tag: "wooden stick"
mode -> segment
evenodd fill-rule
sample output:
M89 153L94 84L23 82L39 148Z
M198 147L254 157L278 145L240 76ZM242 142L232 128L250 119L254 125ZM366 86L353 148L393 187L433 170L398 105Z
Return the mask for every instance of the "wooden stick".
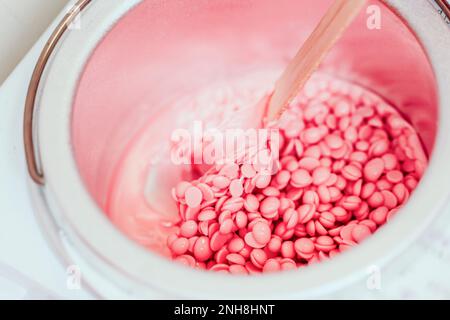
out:
M276 83L274 92L270 100L267 108L266 119L269 122L278 119L288 104L298 93L304 84L319 65L327 53L341 35L355 18L365 4L366 0L335 0L318 25L299 50Z

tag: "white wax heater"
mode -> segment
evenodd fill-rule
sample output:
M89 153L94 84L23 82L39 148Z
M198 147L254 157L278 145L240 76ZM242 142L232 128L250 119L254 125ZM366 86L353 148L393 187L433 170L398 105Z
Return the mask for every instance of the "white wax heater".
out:
M315 26L332 1L266 0L175 1L135 0L122 1L80 0L52 36L39 61L30 85L25 116L25 145L33 192L39 219L57 253L66 263L79 265L91 290L103 297L155 298L169 296L203 298L255 298L310 297L340 288L363 276L367 266L383 264L407 247L433 219L447 199L450 188L450 146L446 138L450 122L450 65L448 61L450 34L446 24L429 3L396 0L372 1L334 47L320 68L321 72L365 86L396 106L418 132L429 155L429 165L413 196L395 217L361 245L329 261L298 270L258 276L232 276L190 269L169 260L129 239L108 218L110 202L120 195L111 193L123 158L133 140L154 117L163 115L149 132L158 137L187 122L188 118L181 107L175 120L167 116L173 95L198 90L210 85L271 69L282 71L284 65ZM135 160L134 173L144 172L150 158L160 151L150 149ZM147 180L142 179L123 188L134 194L144 194ZM380 28L367 19L379 15ZM157 247L161 238L156 236L151 246ZM164 185L154 190L166 190Z

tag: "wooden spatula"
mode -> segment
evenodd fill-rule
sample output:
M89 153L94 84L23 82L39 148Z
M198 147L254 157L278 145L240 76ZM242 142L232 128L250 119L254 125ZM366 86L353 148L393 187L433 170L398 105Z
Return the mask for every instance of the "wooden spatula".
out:
M327 53L358 14L366 2L366 0L335 0L312 33L304 43L286 68L281 76L277 81L273 93L269 99L265 98L263 109L263 117L266 122L271 122L278 119L289 103L298 93L310 76L316 69ZM261 110L261 104L257 107Z

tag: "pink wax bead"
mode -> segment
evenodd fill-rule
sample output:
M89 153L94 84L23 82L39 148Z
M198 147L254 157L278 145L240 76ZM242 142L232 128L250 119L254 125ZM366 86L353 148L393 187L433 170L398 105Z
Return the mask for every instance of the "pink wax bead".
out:
M355 210L353 212L354 217L358 220L362 220L366 218L368 216L369 212L369 206L367 202L363 201L359 207Z
M281 249L281 253L284 258L294 258L296 253L294 247L294 243L291 241L284 241L282 244Z
M408 187L409 190L413 190L417 185L417 181L414 177L410 176L406 176L404 180L404 184Z
M177 255L181 255L185 253L186 253L189 247L189 243L188 239L184 238L179 238L172 242L171 248L173 253Z
M365 239L372 234L371 233L370 228L364 225L356 225L352 230L351 235L354 241L355 241L358 243L362 242Z
M257 197L252 194L248 194L245 199L244 206L247 211L252 212L256 212L258 209L260 204L257 198Z
M278 197L280 196L280 192L277 188L270 186L262 190L262 194L265 196L270 197Z
M330 212L326 211L320 214L319 220L322 225L327 228L332 228L335 224L336 219L334 215Z
M271 235L271 231L269 227L266 223L262 222L258 222L253 226L252 233L253 237L258 243L262 244L266 244L270 241Z
M284 132L286 137L289 138L294 138L298 137L298 136L303 129L304 127L304 123L301 121L296 120L292 120L288 122L288 123L284 128Z
M212 253L209 243L209 239L206 237L200 237L196 242L194 246L194 255L197 260L202 262L207 260L211 257Z
M342 193L341 192L338 188L334 187L329 187L328 189L330 196L330 201L335 202L339 201L342 197Z
M280 237L276 236L274 237L272 237L267 246L268 249L272 252L276 252L280 251L282 242Z
M375 158L369 161L368 161L364 167L364 178L368 180L369 181L375 181L380 177L384 170L384 163L382 159L380 158Z
M388 209L392 209L396 207L397 207L398 203L397 196L396 198L395 194L388 190L382 190L381 193L383 197L384 200L383 205L387 207Z
M388 172L387 171L386 176L387 180L392 183L397 183L402 181L403 179L403 174L401 171L397 170L392 170Z
M329 168L325 167L319 167L315 169L314 170L312 175L313 183L318 186L326 182L329 178L331 173Z
M212 235L219 231L220 227L220 223L216 222L212 222L208 221L209 222L204 222L207 227L207 233L204 235Z
M407 189L403 183L397 183L393 188L393 192L397 198L399 203L402 203L408 198L409 194L409 193Z
M264 265L268 258L267 259L267 255L265 251L260 249L254 249L251 251L250 258L251 262L258 268L262 269Z
M328 252L334 249L336 246L333 239L331 237L327 236L323 235L325 236L320 236L316 239L315 248L320 251Z
M179 198L181 198L185 196L185 193L188 188L191 187L191 183L184 181L180 181L182 182L178 183L175 189L176 191L176 196Z
M343 100L341 100L335 105L334 110L334 114L338 117L343 117L349 114L351 109L350 105L347 101Z
M229 251L224 247L223 247L215 253L214 258L215 262L219 264L223 264L227 263L226 257L229 253Z
M392 170L396 168L398 163L397 157L392 153L387 153L382 156L382 158L386 170Z
M232 220L230 219L225 219L220 225L220 233L224 234L228 234L232 232L234 225Z
M355 224L348 224L344 226L341 229L339 234L340 236L343 240L352 240L352 231L355 226Z
M228 187L230 183L230 179L228 177L222 176L218 175L220 176L216 176L213 180L213 186L218 187L216 188L222 189Z
M236 180L232 180L229 187L230 194L234 197L240 197L242 194L244 190L243 191L243 186L242 182L238 179L234 179Z
M288 199L292 200L290 201L295 201L301 198L304 192L304 190L300 188L293 188L289 190L286 195Z
M268 197L262 201L260 206L260 210L263 216L264 215L270 215L278 211L278 210L280 206L280 201L278 198L274 197Z
M384 198L381 192L376 191L369 197L368 202L368 203L371 207L375 208L380 206L384 204Z
M299 223L305 224L306 223L313 218L314 215L316 211L316 209L315 205L311 204L307 204L300 206L297 210Z
M238 211L236 214L235 219L235 223L238 228L241 229L246 227L248 220L247 214L246 213L242 211Z
M317 145L312 145L314 146L309 146L304 152L304 156L306 157L310 157L318 159L322 156L321 150L319 146Z
M178 262L183 264L187 266L191 266L192 267L196 265L196 263L195 258L189 255L181 255L174 259Z
M219 215L217 221L219 224L223 224L225 220L232 220L232 211L227 209L225 210L223 210Z
M204 183L200 183L196 185L197 188L201 190L203 197L204 201L210 201L214 199L214 193L211 187L208 185Z
M200 221L207 221L215 219L217 215L215 210L210 209L204 209L198 214L197 219Z
M260 189L262 189L266 187L270 184L271 178L272 177L266 174L258 174L258 175L254 177L255 181L255 186Z
M302 134L302 141L308 144L313 144L318 142L322 139L322 135L321 131L317 128L315 127L311 127L311 128L304 130Z
M337 221L343 221L347 215L347 211L343 208L338 206L336 206L331 209L330 210L330 211L335 217Z
M311 220L306 223L305 229L307 233L310 237L314 237L316 234L316 228L315 221L313 220Z
M386 220L387 215L389 210L385 207L378 207L370 213L369 218L370 216L370 219L379 225L383 224Z
M317 158L309 157L302 157L298 162L298 167L302 169L304 169L308 171L312 171L320 166L320 162Z
M302 202L305 204L312 204L318 207L320 199L319 196L316 191L310 190L308 190L303 193Z
M367 161L368 157L369 156L365 153L360 151L355 151L351 153L349 157L349 160L363 164Z
M246 262L245 268L246 268L249 274L254 275L252 274L257 274L261 273L261 272L260 268L258 268L250 262Z
M244 248L245 244L243 240L239 237L235 237L237 238L233 238L228 244L228 250L231 252L235 253L240 251Z
M281 270L293 270L297 268L296 262L291 259L283 259L281 262Z
M173 242L178 239L178 236L175 234L173 233L169 235L166 240L166 243L169 248L171 248Z
M392 183L390 182L385 178L381 178L375 183L378 189L378 190L382 191L384 190L388 190L392 189Z
M294 245L296 253L301 256L307 256L313 253L315 249L314 243L309 239L307 238L301 238L296 240Z
M365 220L363 220L359 222L359 225L364 225L368 227L372 233L376 231L377 227L377 225L374 221L367 219Z
M229 270L230 273L235 274L248 274L248 273L247 269L243 266L238 264L232 264L234 265L230 265Z
M203 195L200 189L196 188L198 187L191 186L186 189L184 196L186 200L187 205L192 208L194 208L198 207L203 199Z
M361 179L357 180L359 181L354 182L351 192L354 193L352 194L358 197L361 195L362 187L363 180Z
M244 199L240 197L236 198L231 198L225 201L223 204L222 208L221 208L223 211L228 210L233 213L234 213L242 209L244 205Z
M231 253L226 256L227 261L231 264L245 265L245 261L244 257L236 253Z
M220 197L215 204L215 205L214 209L218 212L222 209L223 205L229 198L227 195L221 195L217 194L217 197L221 196Z
M209 269L209 270L219 272L223 271L227 271L228 273L229 267L229 266L225 264L214 264L216 265L212 265Z
M215 232L211 237L210 243L210 247L213 251L217 251L221 249L226 243L228 240L228 239L227 235L222 234L219 232Z
M279 262L275 259L268 259L265 263L263 268L263 272L270 272L279 271L281 268L281 266Z
M358 139L357 132L356 128L352 126L350 126L346 128L344 132L344 137L346 141L354 142Z
M362 175L361 171L357 166L353 165L347 165L342 169L342 173L343 177L349 180L354 181L358 180Z
M286 225L287 230L288 229L292 229L297 225L299 218L298 214L296 210L292 208L290 208L286 210L283 216L283 220Z
M219 174L227 177L230 179L236 179L239 175L239 165L238 165L235 163L228 163L220 169Z
M320 185L317 190L318 195L321 202L322 203L328 203L331 201L331 197L329 189L324 185Z
M241 172L243 177L248 178L252 178L256 175L256 171L252 165L250 164L243 164L241 168Z
M239 250L239 254L245 258L246 259L247 259L251 256L250 255L252 248L250 246L246 245L245 245L243 249L240 252Z
M180 235L184 237L189 238L193 236L197 233L198 226L196 222L192 220L190 220L183 223L180 228Z
M332 149L337 149L341 147L344 143L344 142L340 136L336 135L329 135L325 137L325 141L328 146Z
M289 181L291 176L289 171L286 170L282 170L276 175L275 180L278 186L280 186L285 187Z
M381 156L388 151L389 147L389 143L388 141L384 139L380 139L380 140L375 141L369 148L368 152L370 156Z
M362 186L361 193L361 198L363 199L367 199L374 193L376 188L375 184L368 182Z
M252 232L248 232L244 237L245 243L249 246L253 248L259 249L265 247L266 244L265 243L261 243L257 241L256 240L254 237Z
M360 205L362 201L361 200L359 197L352 195L351 196L347 196L342 199L342 203L341 204L344 209L349 210L356 210Z
M297 169L299 170L294 171L291 176L291 184L295 187L303 188L311 184L312 182L312 178L310 174L306 170L302 169Z

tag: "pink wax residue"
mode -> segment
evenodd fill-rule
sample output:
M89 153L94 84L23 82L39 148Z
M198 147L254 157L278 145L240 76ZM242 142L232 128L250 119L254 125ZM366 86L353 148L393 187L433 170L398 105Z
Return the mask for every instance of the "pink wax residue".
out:
M166 240L170 256L177 261L196 268L235 274L250 274L292 269L330 258L362 242L390 219L406 201L421 177L427 164L427 158L417 134L396 109L374 94L356 85L324 76L311 80L276 125L280 130L279 157L276 162L276 170L269 174L252 164L236 162L215 165L202 176L178 182L172 191L178 214Z

